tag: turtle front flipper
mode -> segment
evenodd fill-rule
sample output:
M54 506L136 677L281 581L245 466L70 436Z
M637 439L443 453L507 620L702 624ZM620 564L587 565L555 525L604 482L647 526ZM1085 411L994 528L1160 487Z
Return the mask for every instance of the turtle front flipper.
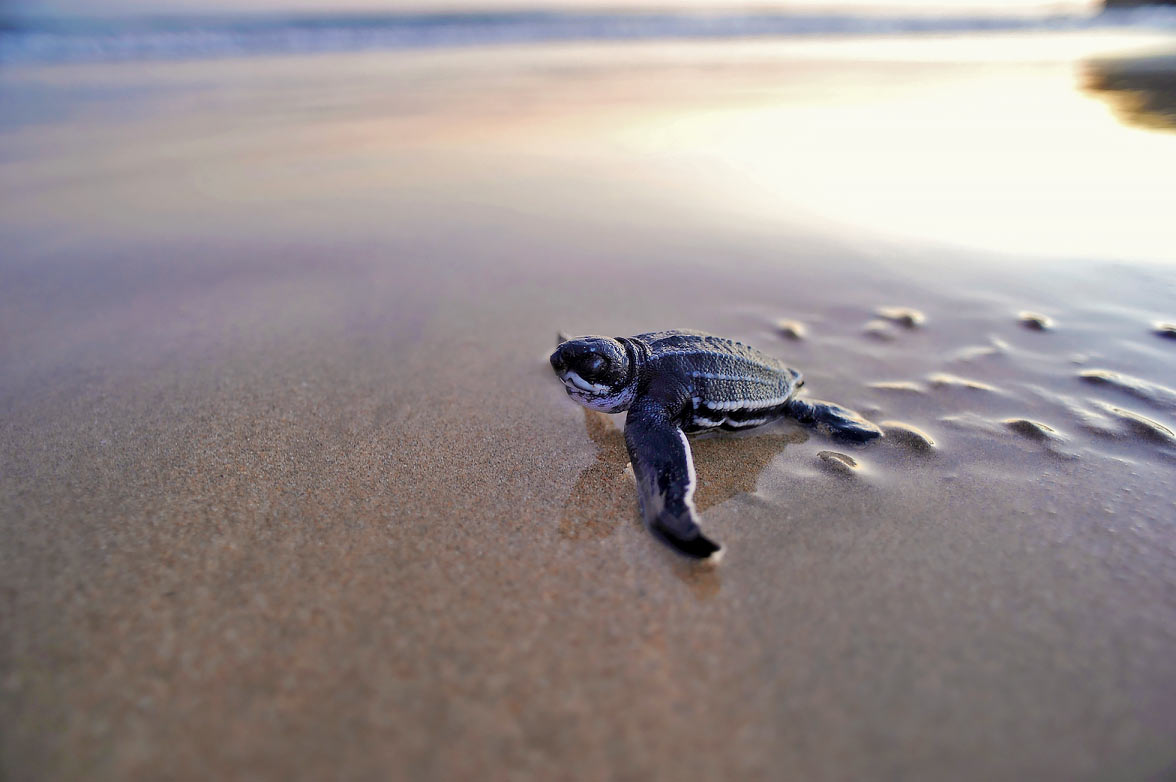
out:
M679 553L694 559L716 561L723 551L719 545L705 536L698 525L692 499L696 480L690 448L682 429L674 422L666 409L657 403L643 400L630 408L625 427L625 439L637 482L642 514L646 525L654 535Z
M857 442L865 442L882 436L881 429L854 411L824 401L794 399L788 404L787 413L803 424L812 425L836 437Z

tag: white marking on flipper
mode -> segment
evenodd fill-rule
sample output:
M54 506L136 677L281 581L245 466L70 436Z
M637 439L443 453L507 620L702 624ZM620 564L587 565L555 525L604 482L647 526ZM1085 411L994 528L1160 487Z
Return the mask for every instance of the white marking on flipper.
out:
M699 515L694 503L693 497L697 483L697 479L690 444L683 430L677 428L677 432L685 453L688 481L684 497L684 502L692 519L699 528L699 535L710 541L717 546L716 550L707 557L697 560L700 564L711 565L717 565L721 560L726 549L705 535L698 523Z
M683 447L685 453L688 481L684 497L684 501L692 515L697 519L697 512L693 503L693 499L696 483L696 475L690 445L684 432L680 429L676 429L678 435Z

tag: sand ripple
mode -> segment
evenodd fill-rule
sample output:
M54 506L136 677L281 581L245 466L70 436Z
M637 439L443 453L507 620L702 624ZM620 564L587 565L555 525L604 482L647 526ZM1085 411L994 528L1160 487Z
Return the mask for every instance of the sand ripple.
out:
M1167 387L1141 378L1105 369L1092 369L1079 372L1079 377L1085 381L1092 384L1109 386L1125 392L1145 401L1167 408L1176 408L1176 390Z
M868 384L869 387L880 390L922 394L925 393L925 388L917 382L911 381L879 381Z
M996 387L986 383L962 377L947 373L934 373L927 378L932 387L937 388L956 388L991 392L995 393L998 389Z
M1023 311L1018 314L1018 319L1021 325L1028 329L1038 331L1046 331L1054 328L1054 321L1048 316L1030 311Z
M929 434L914 426L903 422L895 421L885 421L880 424L884 431L886 438L912 451L920 453L928 453L934 450L936 446L934 439Z
M1166 322L1156 322L1153 327L1153 332L1158 336L1169 339L1176 339L1176 323Z
M884 320L874 319L866 323L863 327L863 334L874 339L885 341L892 341L896 339L897 335L891 325L891 324Z
M1119 425L1120 431L1127 436L1131 436L1162 445L1176 445L1176 433L1162 424L1141 414L1117 406L1104 403L1097 403L1099 407L1107 412Z
M849 476L855 475L860 468L857 460L847 454L835 451L825 450L817 454L822 466L829 472L836 475Z
M882 307L875 310L875 315L880 318L890 321L907 328L916 328L925 324L926 318L924 314L920 311L912 308L904 307Z
M803 322L796 320L782 319L775 322L774 326L776 330L780 335L793 340L799 340L804 339L807 335L807 327Z
M1007 418L1002 423L1010 430L1029 439L1046 442L1063 440L1062 436L1052 427L1041 422L1026 418Z
M989 345L975 345L962 348L956 351L950 356L950 360L968 363L1006 353L1009 348L1008 343L998 338L994 338Z

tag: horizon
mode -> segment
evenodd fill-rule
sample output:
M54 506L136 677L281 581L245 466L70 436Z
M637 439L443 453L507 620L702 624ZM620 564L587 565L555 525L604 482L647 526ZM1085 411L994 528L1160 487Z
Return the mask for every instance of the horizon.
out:
M285 16L416 15L476 13L679 13L754 14L758 13L812 15L953 17L966 15L1023 16L1090 14L1102 8L1102 0L961 0L952 3L941 0L853 0L829 2L822 0L610 0L436 0L430 3L419 0L349 0L345 4L325 0L177 0L166 4L153 0L116 0L99 4L86 0L13 0L5 4L4 16L10 19L109 19L230 16Z

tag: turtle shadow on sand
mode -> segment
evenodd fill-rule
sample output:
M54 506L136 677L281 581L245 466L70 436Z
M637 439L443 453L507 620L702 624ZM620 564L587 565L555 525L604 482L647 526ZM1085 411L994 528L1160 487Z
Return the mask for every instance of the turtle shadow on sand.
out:
M597 448L597 460L581 472L564 506L559 525L559 534L570 541L600 540L610 535L623 523L641 525L636 488L622 429L603 413L583 408L587 434ZM740 494L754 492L759 475L768 464L790 444L803 443L809 436L808 432L795 426L741 435L710 435L692 439L691 447L699 480L694 500L697 510L702 512ZM717 591L717 575L712 568L702 572L686 563L672 571L698 594Z

